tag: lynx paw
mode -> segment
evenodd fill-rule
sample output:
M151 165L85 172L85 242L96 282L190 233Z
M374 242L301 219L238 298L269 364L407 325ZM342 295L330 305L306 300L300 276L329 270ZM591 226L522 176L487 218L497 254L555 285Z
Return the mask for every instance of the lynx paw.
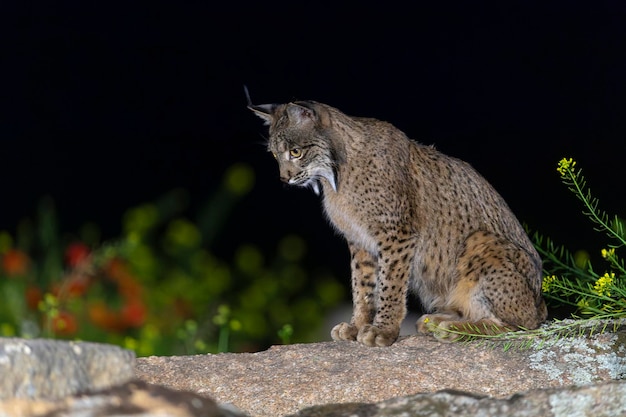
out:
M446 319L454 319L451 316L434 314L430 315L428 314L421 317L416 323L417 331L421 333L432 333L435 338L441 341L452 342L460 338L462 336L456 332L458 330L452 321L446 321Z
M440 321L433 332L434 337L440 341L445 342L453 342L458 340L464 336L458 333L459 330L453 322Z
M380 347L389 346L395 342L399 334L399 331L392 331L384 330L376 326L372 325L364 325L359 331L357 336L357 340L361 343L367 346L375 347L376 346Z
M332 328L331 332L331 336L334 341L356 341L357 339L358 329L353 325L348 323L342 322Z

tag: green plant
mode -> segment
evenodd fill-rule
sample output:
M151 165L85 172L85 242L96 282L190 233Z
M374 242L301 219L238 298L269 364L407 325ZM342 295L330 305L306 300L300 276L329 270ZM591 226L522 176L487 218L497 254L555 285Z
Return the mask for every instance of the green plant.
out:
M626 245L626 235L623 220L616 216L610 216L599 208L599 201L592 194L580 169L576 167L576 160L563 158L559 163L557 169L563 182L583 204L583 214L593 222L594 230L605 235L609 240L605 248L601 249L600 253L605 262L602 272L597 272L588 258L579 259L562 246L555 245L550 239L544 238L538 233L534 234L535 245L543 257L546 274L542 286L544 296L550 301L567 304L574 306L580 314L586 317L622 318L626 316L626 270L623 259L618 255L618 250Z
M278 335L280 339L283 344L287 344L291 343L291 339L293 335L294 331L293 327L289 324L285 324L278 332Z

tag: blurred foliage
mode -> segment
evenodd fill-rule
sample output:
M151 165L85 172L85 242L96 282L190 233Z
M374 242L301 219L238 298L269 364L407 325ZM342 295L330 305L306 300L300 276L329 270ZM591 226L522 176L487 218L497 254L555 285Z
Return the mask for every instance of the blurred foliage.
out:
M230 259L221 259L211 251L232 209L254 186L254 171L246 164L236 164L226 171L221 185L192 221L185 216L186 200L184 191L175 190L152 202L128 209L122 219L122 237L101 243L98 226L86 223L76 235L60 234L53 200L43 198L33 219L23 219L14 234L0 230L0 336L46 337L114 343L134 350L139 356L261 350L274 343L304 342L316 339L325 313L344 298L344 288L329 274L307 268L307 244L300 236L288 235L264 248L242 242Z

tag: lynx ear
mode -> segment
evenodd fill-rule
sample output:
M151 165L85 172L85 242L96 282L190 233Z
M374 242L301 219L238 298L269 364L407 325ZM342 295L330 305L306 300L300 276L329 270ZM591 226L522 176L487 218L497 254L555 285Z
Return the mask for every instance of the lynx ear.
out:
M314 122L317 120L317 115L315 111L309 103L303 102L297 102L295 103L289 103L287 106L287 114L291 122L300 125L302 125Z
M274 114L275 110L278 106L277 104L273 104L255 105L249 104L247 107L255 113L259 117L264 120L264 125L270 125L274 119Z
M332 124L331 120L331 116L327 108L319 103L312 101L297 101L297 102L288 103L286 111L291 122L302 126L313 123L319 126L326 127L330 126Z

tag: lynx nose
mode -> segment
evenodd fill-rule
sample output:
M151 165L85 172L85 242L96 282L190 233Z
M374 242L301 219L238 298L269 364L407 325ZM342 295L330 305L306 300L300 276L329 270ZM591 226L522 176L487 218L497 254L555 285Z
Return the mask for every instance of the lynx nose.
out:
M283 167L279 170L280 180L285 183L289 183L290 180L293 176L291 170L285 167Z

